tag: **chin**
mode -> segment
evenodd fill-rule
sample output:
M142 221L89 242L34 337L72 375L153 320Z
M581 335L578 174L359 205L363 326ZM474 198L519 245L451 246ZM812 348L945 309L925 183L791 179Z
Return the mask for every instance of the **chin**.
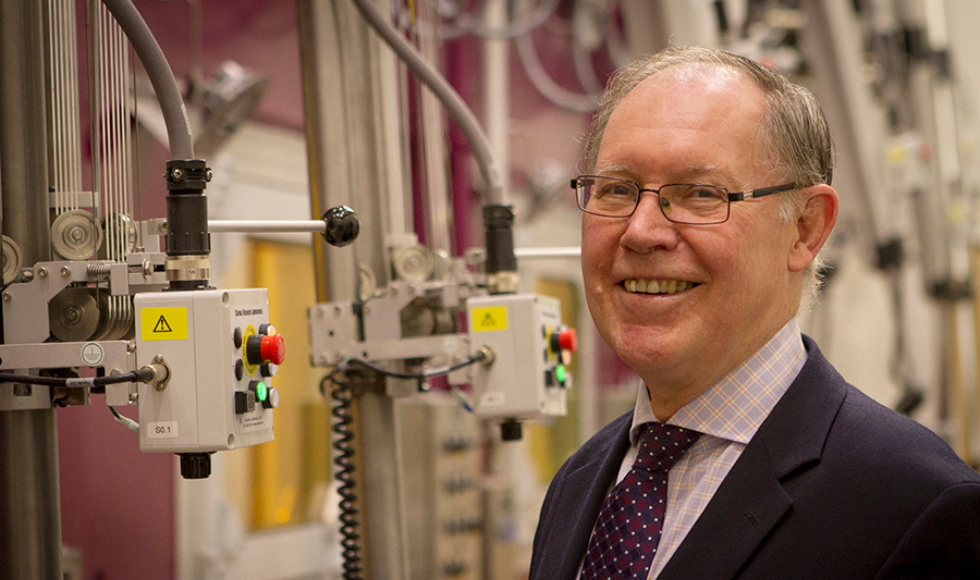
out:
M641 369L662 368L671 366L678 358L679 353L678 342L658 332L651 332L649 328L626 330L618 333L614 340L609 343L621 359L637 373L641 373Z

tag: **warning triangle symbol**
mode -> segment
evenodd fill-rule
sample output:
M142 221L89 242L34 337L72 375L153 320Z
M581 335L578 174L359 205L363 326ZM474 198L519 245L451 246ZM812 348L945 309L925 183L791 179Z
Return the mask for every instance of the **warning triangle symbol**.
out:
M153 333L166 333L173 332L172 329L167 322L164 316L162 314L153 329Z
M485 327L494 327L496 324L490 313L487 313L482 322L482 326Z

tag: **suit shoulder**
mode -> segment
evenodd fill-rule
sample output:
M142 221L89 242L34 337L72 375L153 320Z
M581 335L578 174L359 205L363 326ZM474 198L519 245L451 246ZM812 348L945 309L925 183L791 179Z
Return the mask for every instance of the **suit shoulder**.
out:
M827 443L829 452L850 450L847 454L866 469L882 470L902 479L911 478L922 483L933 482L939 489L962 482L980 483L980 475L963 461L942 438L925 426L878 403L853 386L848 385L846 396Z

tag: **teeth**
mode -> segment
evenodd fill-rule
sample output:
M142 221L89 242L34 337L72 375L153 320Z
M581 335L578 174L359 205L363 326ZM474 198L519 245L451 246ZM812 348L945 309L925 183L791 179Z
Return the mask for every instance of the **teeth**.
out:
M637 293L660 294L672 294L685 291L691 289L695 284L687 281L673 280L653 280L629 279L624 281L624 285L629 292Z

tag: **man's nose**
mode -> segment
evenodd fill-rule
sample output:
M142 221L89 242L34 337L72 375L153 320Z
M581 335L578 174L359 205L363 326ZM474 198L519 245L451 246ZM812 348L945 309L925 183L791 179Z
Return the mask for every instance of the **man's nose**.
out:
M654 192L642 192L640 201L635 211L629 220L622 239L624 245L637 251L645 252L656 247L671 248L677 244L677 232L674 224L666 218L661 208L659 195Z

